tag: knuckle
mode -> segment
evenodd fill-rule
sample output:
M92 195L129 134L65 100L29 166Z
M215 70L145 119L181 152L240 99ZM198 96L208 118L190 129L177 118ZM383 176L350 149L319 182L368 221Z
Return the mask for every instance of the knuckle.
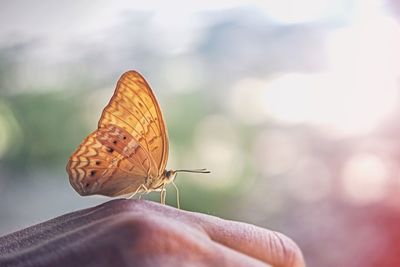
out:
M120 215L109 227L107 232L122 241L127 241L131 243L135 243L145 239L150 233L155 231L154 223L151 222L148 218L138 217L132 215L128 215L122 216Z
M132 215L127 215L123 216L119 215L111 222L107 222L97 235L91 241L91 247L94 247L96 252L100 252L96 260L99 261L105 260L117 263L117 266L132 266L132 262L133 260L139 264L138 257L142 258L147 257L151 249L150 244L147 240L149 239L149 235L153 230L153 224L149 218L136 217Z
M126 215L122 216L119 216L118 221L115 226L118 230L126 232L129 234L134 234L135 236L138 234L142 234L140 235L147 233L151 231L154 231L155 225L152 221L152 220L146 217L130 215Z

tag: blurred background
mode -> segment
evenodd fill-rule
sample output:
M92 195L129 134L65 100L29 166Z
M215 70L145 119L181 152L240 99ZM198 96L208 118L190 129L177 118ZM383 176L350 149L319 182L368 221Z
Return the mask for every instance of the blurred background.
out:
M357 0L247 1L242 0L210 1L56 1L0 0L0 236L71 211L101 203L110 199L103 197L79 197L69 184L65 168L68 158L86 135L95 129L102 110L109 101L118 78L125 70L136 69L146 77L158 98L168 126L170 139L170 168L210 168L212 175L180 174L177 179L183 208L250 223L282 232L294 239L303 250L308 266L400 266L400 5L398 1ZM176 206L174 188L169 188L168 203ZM158 193L144 198L158 200Z

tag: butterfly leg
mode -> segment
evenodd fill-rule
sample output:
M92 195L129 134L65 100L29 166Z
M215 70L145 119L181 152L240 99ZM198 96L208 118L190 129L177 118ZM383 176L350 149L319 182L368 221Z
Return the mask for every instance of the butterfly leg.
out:
M171 182L172 184L176 190L177 207L179 210L180 208L180 203L179 190L175 183L172 181Z
M140 185L134 193L128 197L126 198L129 199L130 199L136 195L140 190L140 189L144 189L144 190L148 191L147 187L143 184L141 185ZM140 194L139 198L139 200L141 196Z
M166 203L165 199L166 201L166 191L165 186L163 186L160 193L160 200L161 204L165 204Z
M150 192L150 191L143 183L142 186L146 192L146 193Z
M151 191L143 184L140 186L143 187L143 188L145 192L144 192L140 194L138 199L140 200L145 193L147 194Z

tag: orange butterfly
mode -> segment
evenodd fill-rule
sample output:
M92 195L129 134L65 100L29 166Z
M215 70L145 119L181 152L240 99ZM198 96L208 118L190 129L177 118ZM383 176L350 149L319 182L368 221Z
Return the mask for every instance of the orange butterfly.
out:
M72 154L66 167L72 187L81 195L91 195L98 194L112 197L131 194L131 197L137 193L148 193L152 191L161 191L161 203L165 204L165 186L170 183L176 187L173 181L178 172L210 173L206 169L190 170L165 170L168 157L168 139L166 126L158 103L150 87L143 77L137 71L128 71L122 75L117 84L113 97L103 111L96 130L85 138L76 151ZM179 195L177 195L178 201L179 208Z

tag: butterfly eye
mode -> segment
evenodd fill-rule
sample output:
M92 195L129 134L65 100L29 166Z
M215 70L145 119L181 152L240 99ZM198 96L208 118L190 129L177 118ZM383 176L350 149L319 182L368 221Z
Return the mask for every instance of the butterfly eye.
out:
M117 141L115 140L114 139L113 144L117 144Z
M100 161L96 161L95 163L96 165L100 165L102 163Z
M94 176L96 173L96 171L92 170L90 173L91 176Z

